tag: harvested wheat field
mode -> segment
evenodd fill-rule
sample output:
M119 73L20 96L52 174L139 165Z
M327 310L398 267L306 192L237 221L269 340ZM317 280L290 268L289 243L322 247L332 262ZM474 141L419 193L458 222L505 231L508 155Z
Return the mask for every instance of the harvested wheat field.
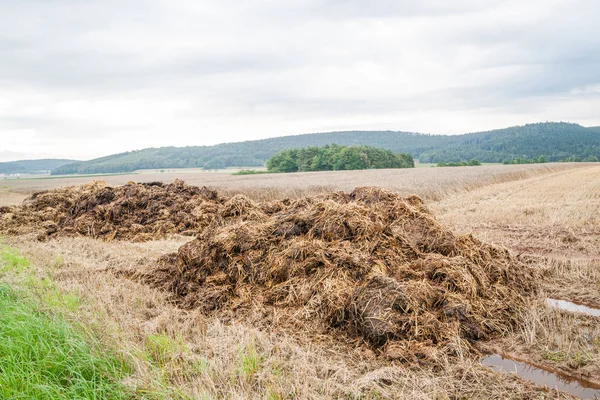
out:
M132 371L124 383L137 398L509 398L519 399L588 397L600 384L600 319L592 316L548 307L546 298L558 298L595 306L600 296L596 231L598 199L592 195L600 185L599 166L565 164L542 166L494 167L477 180L478 168L425 170L414 185L415 176L389 176L380 185L346 188L355 173L339 173L340 183L328 176L329 187L270 189L267 196L258 188L200 187L181 182L111 185L101 182L44 191L27 198L23 204L0 207L0 230L6 235L3 240L30 260L32 267L16 273L0 267L0 276L18 286L45 281L65 299L77 298L77 305L61 311L68 318L89 327L91 333L130 364ZM507 373L493 371L479 361L489 352L515 357L573 380L582 390L571 391ZM455 175L454 181L434 187L443 174ZM422 197L409 195L412 186ZM536 227L547 233L533 236Z
M198 170L189 170L178 172L125 174L90 177L56 177L37 179L8 179L2 181L0 192L0 205L20 204L25 195L30 195L36 192L88 183L95 179L105 181L111 186L120 186L132 181L143 183L157 182L170 183L177 179L184 180L188 185L209 187L223 195L243 194L255 201L261 201L273 199L295 198L338 190L349 192L359 186L375 186L391 190L398 194L407 196L415 194L426 200L440 200L454 194L467 193L475 189L503 182L516 181L555 172L585 168L586 163L561 163L556 164L504 165L483 166L475 168L462 168L458 171L454 168L428 168L315 172L308 172L236 176L226 173L211 173Z
M476 190L464 196L452 196L431 205L442 221L459 232L468 232L488 242L508 248L522 259L538 264L543 263L546 271L554 271L572 278L568 282L561 278L551 294L556 294L560 291L571 291L569 298L600 307L600 166L588 166L580 169L550 174L522 181L494 185Z
M449 197L431 205L442 221L460 232L470 232L487 242L506 247L520 259L537 269L542 275L539 281L543 298L559 299L575 303L563 311L541 306L528 309L527 324L521 327L515 336L504 338L499 345L504 350L573 375L600 381L600 325L598 317L588 316L600 310L600 196L600 166L589 165L584 168L550 174L512 183L504 183L478 189L462 196ZM576 313L577 305L589 306L591 314Z

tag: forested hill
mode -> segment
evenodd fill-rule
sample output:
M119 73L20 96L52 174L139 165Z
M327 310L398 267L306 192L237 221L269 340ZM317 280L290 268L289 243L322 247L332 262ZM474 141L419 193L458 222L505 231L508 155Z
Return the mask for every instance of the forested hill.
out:
M31 174L47 172L67 164L73 163L79 161L64 159L39 159L37 160L26 160L7 162L0 162L0 174Z
M448 162L475 159L485 162L500 162L517 158L531 158L544 155L548 161L558 161L573 156L583 159L592 155L600 158L600 127L585 128L577 124L561 123L541 123L484 132L474 133L454 136L450 136L444 144L427 150L418 154L420 162Z
M53 174L125 172L141 169L200 167L207 169L215 169L233 166L261 166L273 155L285 149L332 144L347 145L365 145L387 149L397 153L409 153L422 162L447 162L476 159L483 162L501 162L518 158L531 158L544 155L548 161L557 161L572 156L583 158L594 155L600 159L600 127L586 128L576 124L564 123L540 123L491 131L448 136L389 131L357 131L318 133L280 137L268 139L207 146L152 148L118 154L89 161L71 164L52 170Z

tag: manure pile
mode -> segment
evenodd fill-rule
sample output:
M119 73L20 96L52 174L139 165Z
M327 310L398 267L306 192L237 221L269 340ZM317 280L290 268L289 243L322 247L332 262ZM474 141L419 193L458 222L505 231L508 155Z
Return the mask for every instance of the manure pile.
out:
M422 358L434 359L441 354L452 355L470 349L472 342L498 337L518 323L518 311L524 305L525 297L536 292L534 271L512 257L507 250L488 245L470 236L456 236L439 224L417 196L402 198L389 191L363 186L349 194L340 192L299 199L256 204L240 194L228 200L229 215L236 216L208 226L176 253L164 256L150 270L123 272L130 276L170 292L179 304L188 308L199 308L226 321L242 320L253 325L315 339L322 335L351 343L364 342L393 358L408 359Z
M117 239L135 241L143 241L163 237L167 234L177 234L191 235L211 223L218 215L218 210L225 201L212 190L188 185L179 179L170 184L158 182L141 184L133 183L116 187L109 187L105 182L99 181L80 186L74 186L35 193L18 206L0 207L0 232L11 234L19 234L37 232L40 240L59 235L81 235L108 240Z
M457 236L440 225L417 196L402 198L389 191L371 187L356 188L351 194L339 192L296 199L256 203L241 194L225 199L209 189L190 186L177 179L173 184L151 183L109 187L103 182L36 193L19 206L0 207L0 232L11 234L38 232L40 239L61 235L82 235L109 240L144 241L175 233L197 236L174 253L161 257L151 268L117 272L170 292L182 307L196 308L227 321L242 321L274 331L286 331L297 337L335 339L354 344L365 342L390 357L411 360L456 354L470 349L473 342L498 337L516 325L526 297L537 292L534 270L515 259L507 250L485 244L469 235Z

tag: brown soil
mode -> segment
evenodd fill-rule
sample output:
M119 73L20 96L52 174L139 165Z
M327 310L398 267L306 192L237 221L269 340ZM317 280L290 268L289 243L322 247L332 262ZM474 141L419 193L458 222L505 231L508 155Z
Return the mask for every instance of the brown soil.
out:
M470 351L474 342L502 336L518 322L519 310L525 305L525 297L537 291L533 269L513 258L507 250L487 245L469 235L457 237L440 225L417 196L402 198L384 189L361 187L348 194L341 192L298 199L256 204L240 194L229 200L221 211L222 219L199 233L196 239L182 246L178 252L162 257L156 266L146 271L129 271L125 273L168 291L180 305L231 321L243 320L248 323L315 339L321 335L351 342L365 342L390 358L412 362L431 361L443 355L455 355Z

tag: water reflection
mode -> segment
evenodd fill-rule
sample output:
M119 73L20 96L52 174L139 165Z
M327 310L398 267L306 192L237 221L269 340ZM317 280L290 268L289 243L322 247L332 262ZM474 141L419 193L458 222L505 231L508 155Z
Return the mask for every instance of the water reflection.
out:
M547 300L547 304L552 307L558 309L566 311L575 312L585 314L591 316L600 317L600 309L588 307L589 306L582 305L567 301L548 298Z
M540 386L544 386L574 395L584 399L600 399L600 386L586 381L582 381L538 368L524 362L512 360L496 354L483 358L482 364L490 367L496 371L502 371L516 373L519 377L531 381Z

